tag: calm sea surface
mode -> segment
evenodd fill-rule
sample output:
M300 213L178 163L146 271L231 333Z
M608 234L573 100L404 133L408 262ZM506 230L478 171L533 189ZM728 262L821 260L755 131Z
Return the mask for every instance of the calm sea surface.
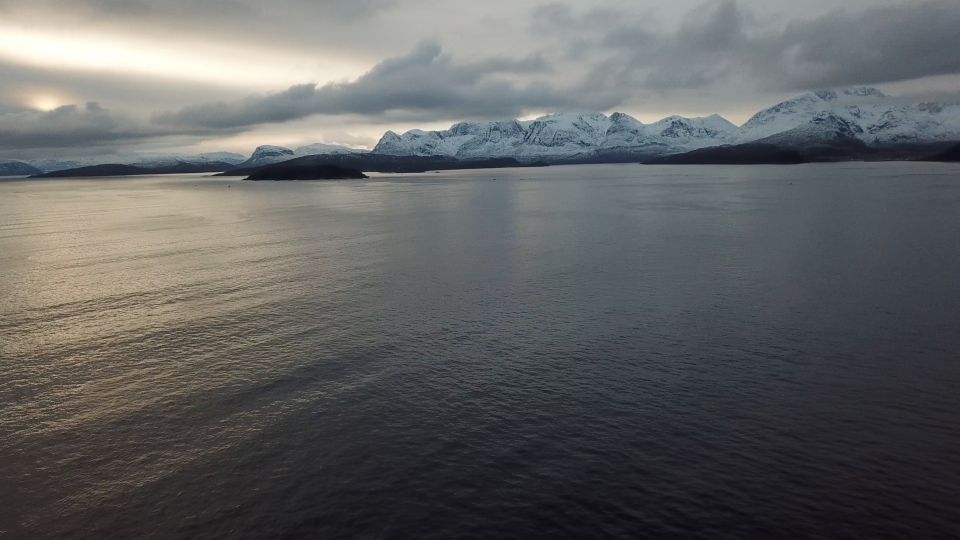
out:
M960 536L960 166L890 163L760 167L582 166L377 177L369 181L260 183L196 176L0 182L0 538L387 538L882 537L923 538Z

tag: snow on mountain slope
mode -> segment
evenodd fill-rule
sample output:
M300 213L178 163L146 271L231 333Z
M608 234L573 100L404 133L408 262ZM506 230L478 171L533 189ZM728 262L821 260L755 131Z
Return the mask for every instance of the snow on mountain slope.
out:
M321 154L336 155L356 153L361 153L365 151L340 145L321 143L316 143L299 147L294 150L286 147L267 145L258 146L248 159L238 164L238 168L257 167L289 160L294 158Z
M646 128L649 140L655 141L667 150L672 151L676 148L683 150L687 150L728 143L733 140L737 129L735 125L718 115L713 115L706 117L687 118L678 116L671 116L649 125Z
M740 130L737 138L738 142L750 142L789 132L812 134L818 131L816 125L829 118L844 130L849 129L850 135L869 145L879 145L934 142L948 140L960 140L960 105L946 105L927 103L915 104L887 96L873 88L858 87L845 89L810 92L778 104L754 115ZM808 125L807 130L793 131ZM800 138L794 142L803 143L804 139Z
M254 150L249 159L239 165L245 167L252 167L265 165L287 160L292 159L296 157L294 151L288 148L270 145L261 145Z
M599 113L561 113L544 116L527 123L523 143L520 147L521 153L531 157L562 155L566 156L589 153L603 146L611 121L607 116Z
M682 151L729 142L733 139L736 127L720 117L694 118L671 117L652 124L646 125L624 113L614 113L609 116L599 113L558 113L544 116L531 121L461 122L444 131L411 130L401 135L388 131L373 150L375 154L394 155L439 156L466 159L511 157L523 161L580 159L612 152L661 153Z

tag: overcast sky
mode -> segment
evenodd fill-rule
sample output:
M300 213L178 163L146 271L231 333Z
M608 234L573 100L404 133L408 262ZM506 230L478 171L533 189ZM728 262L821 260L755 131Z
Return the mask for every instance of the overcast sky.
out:
M75 156L116 148L158 152L229 150L247 152L257 145L331 142L371 147L386 129L443 128L458 120L530 117L547 112L589 110L628 112L646 122L672 114L697 115L719 113L740 124L757 110L804 90L849 85L873 85L906 98L957 100L960 89L960 0L572 0L555 2L535 0L271 0L0 0L0 157Z

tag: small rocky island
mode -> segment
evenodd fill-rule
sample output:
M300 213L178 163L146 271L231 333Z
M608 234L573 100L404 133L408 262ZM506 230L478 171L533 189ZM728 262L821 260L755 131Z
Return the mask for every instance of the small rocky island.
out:
M306 180L365 179L369 177L357 169L328 164L316 164L309 161L293 160L259 168L251 173L245 180L260 181Z

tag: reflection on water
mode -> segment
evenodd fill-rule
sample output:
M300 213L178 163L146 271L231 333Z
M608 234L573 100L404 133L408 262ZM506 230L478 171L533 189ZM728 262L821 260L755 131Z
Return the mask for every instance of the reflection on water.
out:
M594 537L650 535L930 536L959 530L952 496L960 477L958 420L960 371L960 168L925 164L847 164L786 167L561 167L380 177L366 182L250 183L196 176L0 182L0 527L12 537L517 537Z

